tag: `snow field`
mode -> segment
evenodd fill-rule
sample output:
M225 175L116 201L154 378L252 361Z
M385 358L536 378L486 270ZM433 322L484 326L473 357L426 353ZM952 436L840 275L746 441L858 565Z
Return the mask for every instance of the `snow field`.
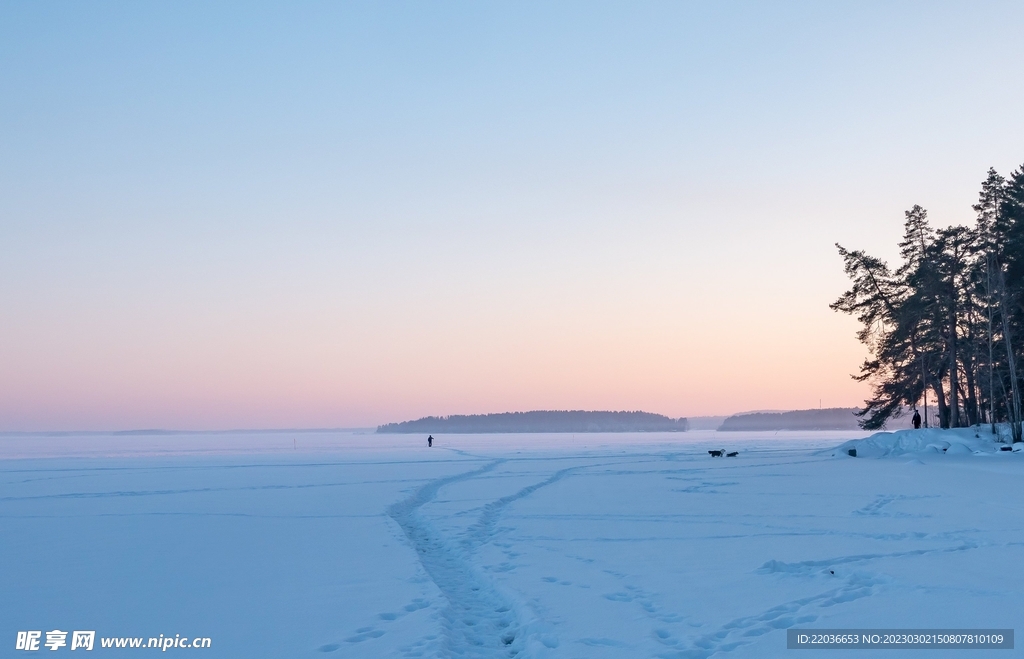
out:
M186 442L177 455L168 439L107 438L84 445L62 440L59 452L103 457L15 457L27 444L0 447L2 563L0 613L8 638L25 629L95 629L98 636L200 635L212 637L217 657L784 657L786 627L1015 627L1024 580L1014 568L1024 557L1024 509L1017 494L1024 466L1022 453L949 454L924 449L877 459L850 458L834 448L850 435L690 433L662 436L452 436L427 449L417 437L349 435L318 438L305 452L292 450L292 438ZM968 656L964 651L906 652L907 656ZM710 458L712 447L741 451L737 458ZM874 438L877 447L910 440Z

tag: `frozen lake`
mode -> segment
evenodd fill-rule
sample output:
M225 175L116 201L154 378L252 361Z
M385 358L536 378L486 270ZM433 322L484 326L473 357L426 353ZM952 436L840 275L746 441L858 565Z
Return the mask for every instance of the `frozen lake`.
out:
M0 436L0 618L8 644L23 630L92 630L100 637L210 636L215 657L786 657L786 627L1013 628L1024 602L1024 506L1020 498L1024 454L944 455L877 459L834 457L824 450L866 433L734 433L440 436L431 450L422 437L337 432L134 436ZM707 449L739 450L736 458L710 458ZM926 656L915 651L887 651L878 656ZM123 654L96 641L98 656ZM946 651L927 656L967 657L970 653Z

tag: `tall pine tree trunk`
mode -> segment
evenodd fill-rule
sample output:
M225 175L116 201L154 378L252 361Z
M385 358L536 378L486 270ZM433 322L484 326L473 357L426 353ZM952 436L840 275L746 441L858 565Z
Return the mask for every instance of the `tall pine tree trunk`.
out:
M950 420L949 427L956 428L960 426L959 420L958 379L957 350L956 316L955 313L955 288L950 302L949 351L949 364L950 396L949 404L950 412Z
M939 423L940 428L949 428L949 420L948 407L946 403L945 395L943 390L941 380L937 379L931 384L937 400Z
M923 427L928 428L928 413L927 392L928 388L925 368L924 365L923 357L919 356L919 361L921 366L922 384L922 393L924 413Z
M965 364L965 385L966 389L965 398L965 406L967 417L968 425L973 426L979 423L978 416L978 402L975 378L973 368L973 363L969 367Z
M989 421L991 425L991 431L994 436L997 432L996 427L994 404L995 399L994 382L994 354L993 321L992 288L991 270L992 258L991 254L986 254L986 261L987 313L988 328L988 351L989 389L988 393L989 401Z
M1011 399L1009 407L1009 413L1012 439L1013 443L1024 441L1022 437L1021 416L1021 399L1017 374L1015 355L1013 350L1008 315L1006 295L1005 277L1001 267L999 271L1000 287L1000 307L1004 342L1006 346L1011 389Z

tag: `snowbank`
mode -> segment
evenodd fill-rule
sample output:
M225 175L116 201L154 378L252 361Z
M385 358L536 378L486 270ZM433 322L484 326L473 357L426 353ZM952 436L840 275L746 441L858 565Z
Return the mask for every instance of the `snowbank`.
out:
M855 450L854 457L867 457L876 458L923 454L968 455L985 455L1004 452L1003 447L1010 448L1010 444L1006 444L1008 432L1006 428L997 427L999 434L993 435L988 425L965 428L949 429L930 428L914 430L909 429L892 432L880 432L863 439L850 440L829 451L830 455L841 456L851 455L851 450ZM1018 444L1011 447L1018 453L1024 450L1024 445Z

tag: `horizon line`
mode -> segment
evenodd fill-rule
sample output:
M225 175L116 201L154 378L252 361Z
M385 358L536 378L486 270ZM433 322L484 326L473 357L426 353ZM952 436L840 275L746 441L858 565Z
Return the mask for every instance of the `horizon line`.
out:
M341 432L376 431L380 426L408 422L387 422L371 426L321 427L305 428L244 428L222 429L182 429L146 428L115 430L0 430L0 436L53 436L98 435L143 436L194 434L228 434L241 433L264 434L289 433L318 433ZM790 412L808 411L832 409L860 409L856 407L833 407L829 408L810 408L783 410L752 410L736 412L729 414L707 414L679 417L687 419L714 418L726 418L754 414L780 414ZM514 412L497 413L460 414L450 415L430 415L407 421L423 420L432 416L439 418L447 416L485 416L489 414L505 414ZM528 410L528 412L537 411L552 411L550 410Z
M225 434L242 433L265 434L288 433L316 433L366 431L375 430L377 426L357 426L353 427L303 428L253 428L185 430L165 429L93 430L50 430L28 431L0 431L0 436L22 435L37 436L98 435L120 435L133 436L195 434Z

